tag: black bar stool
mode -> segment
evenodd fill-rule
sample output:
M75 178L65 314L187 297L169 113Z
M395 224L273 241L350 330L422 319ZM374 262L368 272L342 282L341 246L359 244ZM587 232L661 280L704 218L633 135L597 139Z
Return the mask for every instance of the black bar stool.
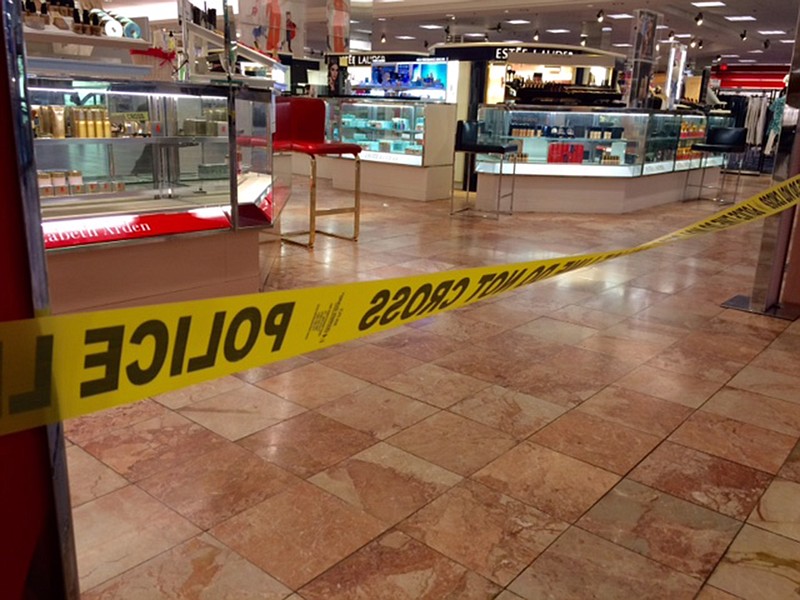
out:
M454 177L451 183L451 215L475 209L469 202L471 180L474 173L471 157L478 154L486 154L500 156L499 171L494 210L479 211L493 215L498 219L501 212L501 200L509 197L509 207L506 214L512 214L513 208L518 147L516 143L508 144L479 142L479 133L483 124L477 121L458 121L457 126L453 160ZM465 153L467 162L466 199L464 206L459 208L455 207L455 156L457 152ZM507 156L510 156L513 164L511 186L511 191L504 194L502 189L504 166Z
M684 189L684 198L686 198L686 191L688 187L698 187L698 195L696 199L701 199L702 191L705 187L714 187L704 185L705 174L707 167L709 155L719 154L723 155L722 177L716 194L721 194L724 189L727 176L729 172L728 163L730 154L739 154L739 162L733 199L729 201L717 197L712 200L723 204L736 203L743 161L746 148L747 128L725 127L709 128L705 142L692 144L691 150L703 153L701 160L701 179L699 185L689 184L691 171L687 172L686 183ZM702 166L704 161L707 166Z

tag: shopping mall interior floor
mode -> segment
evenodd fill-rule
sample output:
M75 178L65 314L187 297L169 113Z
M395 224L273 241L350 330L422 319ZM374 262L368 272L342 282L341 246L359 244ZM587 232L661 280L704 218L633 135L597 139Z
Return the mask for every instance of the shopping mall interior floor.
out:
M800 572L800 324L726 309L719 304L751 286L762 227L752 224L597 265L394 330L66 423L79 572L84 600L169 598L330 600L553 599L796 599ZM269 288L283 289L544 258L630 246L687 224L720 208L711 202L677 203L622 216L520 214L495 220L449 216L446 202L416 203L366 195L359 243L319 237L314 251L286 245L270 270ZM745 180L745 195L763 189L765 178ZM324 186L320 197L346 197Z

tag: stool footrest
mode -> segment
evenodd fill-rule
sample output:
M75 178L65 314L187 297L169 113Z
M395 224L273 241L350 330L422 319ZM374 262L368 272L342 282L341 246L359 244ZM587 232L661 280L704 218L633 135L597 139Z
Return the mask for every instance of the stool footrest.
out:
M361 203L360 196L360 184L361 178L360 173L361 163L360 158L356 153L355 157L355 170L354 203L353 207L341 207L317 209L317 167L316 158L312 155L310 156L311 168L309 202L309 230L282 234L282 240L292 244L304 246L310 249L314 247L316 234L320 234L347 240L357 241L359 236ZM339 214L354 214L353 231L353 236L344 236L317 229L316 224L317 217ZM289 238L302 235L308 235L307 243Z
M356 207L342 207L338 208L320 209L314 212L317 216L326 215L347 214L356 213Z

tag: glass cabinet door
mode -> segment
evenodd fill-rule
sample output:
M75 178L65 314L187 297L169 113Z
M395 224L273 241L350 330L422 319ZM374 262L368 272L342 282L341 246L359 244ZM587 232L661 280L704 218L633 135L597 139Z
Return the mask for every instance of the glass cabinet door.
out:
M647 175L674 171L676 154L681 127L681 117L677 115L668 113L654 113L649 116L643 173Z
M692 145L704 141L706 137L707 121L705 115L683 115L681 118L681 124L680 137L677 148L675 170L685 170L699 168L701 165L702 153L692 150ZM713 164L709 161L708 166ZM711 161L716 160L713 157Z
M422 165L425 126L424 105L416 103L382 102L355 100L329 101L329 120L328 139L360 145L364 151L360 156L364 160L413 165Z

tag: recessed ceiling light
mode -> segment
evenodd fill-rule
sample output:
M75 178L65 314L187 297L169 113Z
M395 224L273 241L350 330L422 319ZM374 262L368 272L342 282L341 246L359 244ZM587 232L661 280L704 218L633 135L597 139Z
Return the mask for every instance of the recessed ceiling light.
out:
M758 61L754 59L739 59L738 63L757 63Z
M785 40L779 40L780 43L787 44L792 44L796 41L788 39L783 39Z
M608 32L612 31L612 27L608 26L604 27L602 29L603 32Z
M622 48L626 48L631 47L633 46L629 43L614 43L616 44L612 44L612 46Z
M662 25L657 25L656 29L659 30L668 29L668 26L661 24Z
M567 29L548 29L546 30L548 33L555 34L563 34L568 33L571 31Z
M505 40L503 43L515 44L520 43L525 43L521 40L515 40L511 39L513 40Z
M760 49L755 49L757 50L752 50L747 53L754 54L760 54L764 53L764 51Z
M758 30L758 33L762 35L786 35L786 32L782 30Z
M505 21L512 25L523 25L530 24L530 21L523 19L514 19L510 20Z
M355 29L355 32L369 34L373 33L372 32L372 30L362 29Z
M396 38L394 39L403 40L412 40L417 39L413 36L405 35L399 35L394 37Z
M476 32L472 32L463 34L466 37L485 37L486 33Z
M359 22L360 21L356 20L351 19L350 22L350 24L358 24Z
M742 16L725 16L725 19L732 22L749 21L756 21L756 18L752 16L748 15L744 15Z
M723 55L719 55L723 58L738 58L741 56L738 54L721 54Z
M609 18L617 20L626 19L632 19L633 15L625 13L620 13L616 14L612 14L606 16Z
M386 21L386 18L383 17L379 17L377 20L382 22Z
M435 30L444 29L444 27L440 25L430 24L424 24L419 27L421 28L429 30Z
M699 2L692 2L693 5L700 8L715 7L722 7L727 5L723 2L719 1L701 1Z
M675 34L674 37L677 38L681 39L690 38L692 37L692 34L687 33L683 33L681 34Z

